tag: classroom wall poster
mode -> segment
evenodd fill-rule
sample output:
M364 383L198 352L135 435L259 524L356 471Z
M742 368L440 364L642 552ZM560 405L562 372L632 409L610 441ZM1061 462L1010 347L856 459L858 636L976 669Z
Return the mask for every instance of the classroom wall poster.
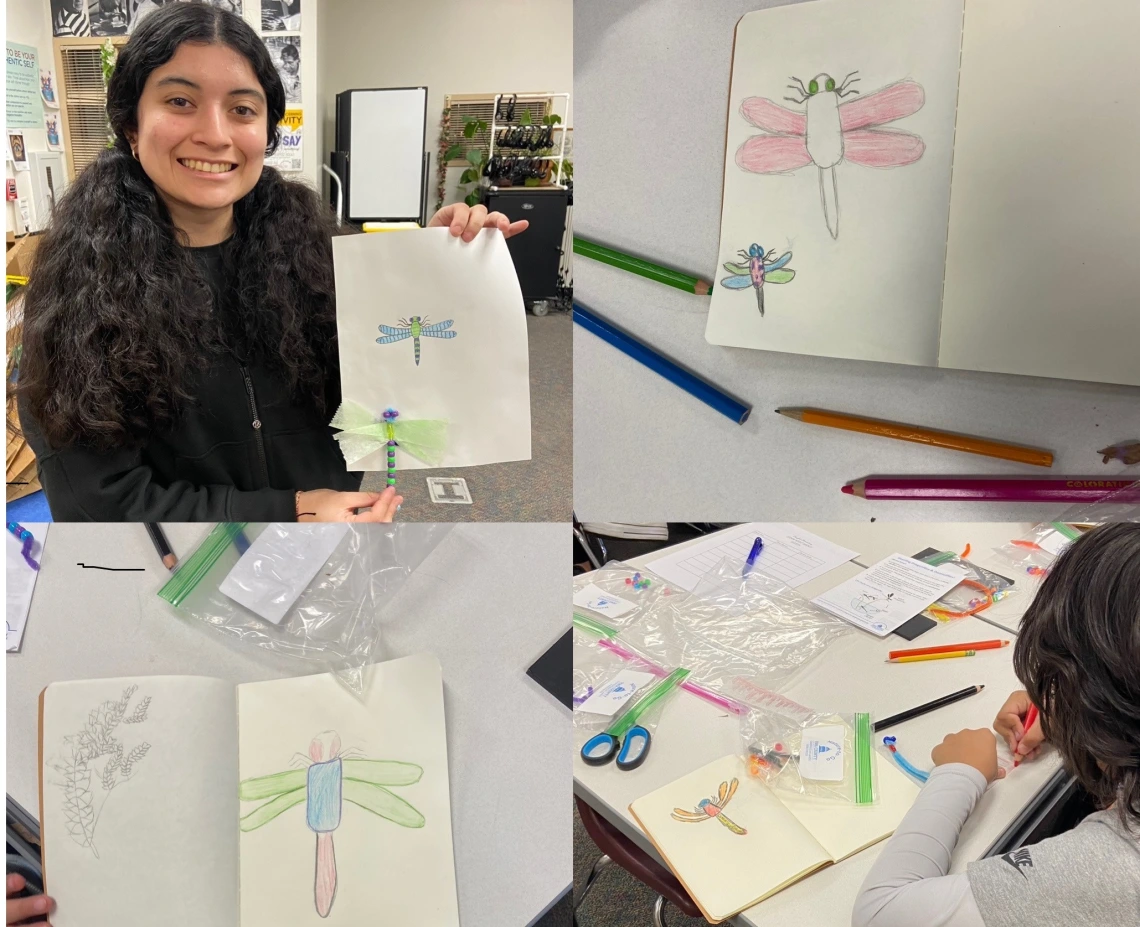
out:
M302 142L303 114L301 108L289 108L279 124L281 135L279 147L274 154L266 157L264 163L281 171L289 171L298 172L303 170L303 155Z
M48 149L52 151L62 151L61 131L59 114L55 112L49 112L44 114L44 124L47 140Z
M301 0L261 0L261 23L263 32L280 32L284 31L295 32L301 30Z
M15 170L20 171L27 171L29 167L24 139L22 134L9 132L6 136L6 153L8 157L13 163Z
M284 86L287 102L293 104L301 104L301 79L300 72L301 38L297 36L274 36L263 38Z
M40 94L38 58L36 48L6 41L6 125L9 129L40 128L43 124L43 109Z
M41 99L44 106L54 109L59 109L59 102L54 73L52 70L40 68L40 77Z

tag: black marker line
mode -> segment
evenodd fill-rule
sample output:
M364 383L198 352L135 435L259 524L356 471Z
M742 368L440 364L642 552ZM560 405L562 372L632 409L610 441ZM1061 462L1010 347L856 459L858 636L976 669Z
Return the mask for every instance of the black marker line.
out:
M109 571L119 572L136 571L140 572L145 571L145 568L119 568L95 565L88 565L79 561L77 565L85 569L95 569Z

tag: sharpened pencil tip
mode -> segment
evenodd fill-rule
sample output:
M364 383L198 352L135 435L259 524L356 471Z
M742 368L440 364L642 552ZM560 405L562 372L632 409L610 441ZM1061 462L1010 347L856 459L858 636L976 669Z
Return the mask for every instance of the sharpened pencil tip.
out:
M842 486L841 491L845 494L854 495L854 487L850 484Z

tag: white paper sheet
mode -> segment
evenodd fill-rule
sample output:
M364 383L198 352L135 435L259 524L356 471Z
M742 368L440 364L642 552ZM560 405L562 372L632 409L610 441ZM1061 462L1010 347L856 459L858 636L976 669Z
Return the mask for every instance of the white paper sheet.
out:
M426 653L377 665L371 671L363 703L328 674L238 686L240 766L242 780L293 770L305 770L312 740L324 732L337 731L346 765L352 758L391 760L421 766L423 776L415 783L389 786L389 792L413 807L423 817L423 827L404 827L352 803L345 788L339 824L332 833L338 884L329 915L322 920L316 912L314 877L318 838L308 826L305 800L241 837L241 927L305 927L309 925L412 924L458 927L441 670L436 657ZM241 814L248 815L265 801L242 801Z
M1140 33L1140 5L1132 0L1100 0L1075 6L1068 0L1002 0L967 3L943 314L941 364L950 367L1140 385L1136 346L1140 341L1140 265L1133 259L1140 249L1139 199L1132 153L1140 149L1140 123L1134 106L1140 95L1140 70L1136 66L1136 38Z
M628 670L624 670L595 691L581 704L575 708L579 711L611 717L637 693L657 679L653 674Z
M378 421L388 407L400 413L396 424L418 420L449 421L447 448L438 464L424 463L398 448L396 458L398 470L436 466L452 468L531 458L529 366L525 309L510 253L501 232L484 230L469 244L451 236L446 228L430 229L337 237L333 243L337 296L337 312L343 398L365 407ZM452 323L438 335L454 334L451 338L420 335L420 364L415 363L414 339L410 337L379 345L382 324L401 334L415 315L428 326ZM386 470L386 449L381 446L352 469Z
M818 355L932 365L937 362L963 0L816 0L748 13L737 26L732 69L719 258L706 335L710 343ZM820 160L832 164L825 135L839 135L835 104L850 113L878 91L902 81L916 82L922 101L919 109L892 121L866 122L865 135L845 134L843 160L823 176L829 203L839 202L837 237L833 238L822 214ZM793 257L782 269L796 271L790 283L764 283L764 316L752 285L729 290L721 281L732 276L722 264L748 262L747 252L754 243L771 253L768 264L790 251ZM746 145L794 149L805 132L817 159L792 168L793 158L752 159L753 171L738 165L738 151ZM919 160L887 168L853 163L860 145L905 149ZM741 109L750 98L767 98L779 119L765 131L747 120ZM854 71L842 101L825 88L828 74L838 90ZM814 77L818 79L817 97L801 104L784 99L805 97ZM749 142L756 137L786 133L781 140ZM789 90L790 77L799 78L805 89ZM872 135L874 124L895 136ZM811 127L803 124L810 103ZM771 167L784 173L759 173Z
M38 573L28 565L22 554L23 542L7 532L6 552L6 652L14 652L20 649ZM37 562L41 560L48 524L24 524L26 528L33 534L34 542L31 552L32 559Z
M274 624L279 624L294 603L324 565L348 532L348 524L274 524L267 525L226 576L218 588L223 594Z
M897 553L885 558L868 569L813 599L813 603L871 633L883 637L928 607L962 580L959 573L930 565Z
M726 557L747 558L756 536L762 537L764 545L753 569L771 576L794 588L803 585L857 556L857 552L842 547L789 523L748 523L710 536L700 543L669 553L647 564L647 569L689 591L695 588L701 576Z
M573 599L573 604L609 617L619 617L637 607L634 603L612 594L606 592L593 583L589 583L574 594Z
M52 684L46 691L43 720L43 821L46 887L59 906L50 921L59 927L89 927L94 924L113 924L117 927L151 927L157 922L174 927L238 927L237 726L234 687L226 681L197 677L137 677ZM83 734L95 735L97 747L85 745ZM86 761L76 754L86 749Z

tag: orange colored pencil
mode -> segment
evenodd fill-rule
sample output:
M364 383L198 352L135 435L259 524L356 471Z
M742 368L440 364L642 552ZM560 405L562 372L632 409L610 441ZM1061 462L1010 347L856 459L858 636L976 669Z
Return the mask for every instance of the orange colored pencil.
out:
M977 651L973 650L958 651L939 653L926 654L894 658L887 661L893 663L908 663L929 661L963 657L970 657L976 655Z
M779 414L805 423L875 435L1044 467L1052 467L1054 454L1046 450L1019 446L1000 441L945 432L925 427L898 423L813 408L784 408L775 410Z
M898 657L911 656L967 650L973 650L977 651L1003 648L1011 643L1007 640L994 639L984 641L964 643L930 647L895 650L889 652L888 659L894 659Z

